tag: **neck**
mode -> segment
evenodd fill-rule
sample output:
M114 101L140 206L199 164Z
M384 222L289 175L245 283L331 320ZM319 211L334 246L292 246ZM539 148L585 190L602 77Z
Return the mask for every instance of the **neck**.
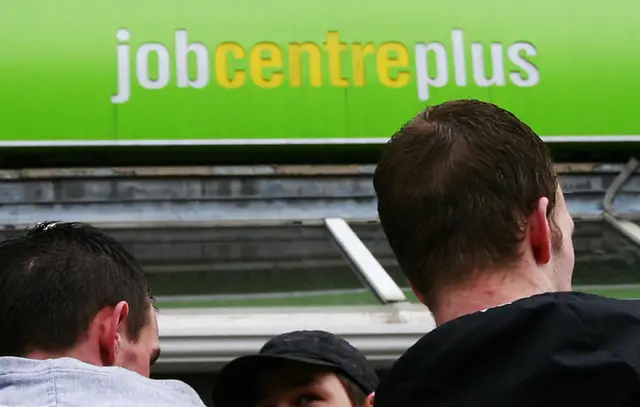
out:
M75 359L85 363L97 366L102 366L103 364L98 352L93 352L84 345L82 345L65 352L53 352L41 350L34 350L26 353L25 358L38 360L42 360L64 358L66 357Z
M447 289L442 291L438 300L432 310L437 327L459 317L503 305L539 294L554 291L547 280L535 281L528 278L523 278L523 274L510 272L511 273L482 273L472 282ZM524 274L529 276L536 272L540 274L540 270L532 270L531 273Z

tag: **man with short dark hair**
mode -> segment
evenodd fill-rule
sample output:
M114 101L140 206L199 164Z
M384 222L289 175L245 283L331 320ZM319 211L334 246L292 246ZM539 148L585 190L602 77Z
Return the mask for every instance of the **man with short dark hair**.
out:
M214 387L213 399L215 407L372 407L375 388L379 382L377 376L364 355L342 338L325 331L295 331L279 335L268 341L258 354L245 356L236 359L225 366L217 377Z
M416 295L432 312L438 327L419 341L396 363L376 392L376 407L479 406L625 406L640 403L640 304L570 292L574 261L572 239L573 223L557 180L549 150L532 129L509 112L494 105L473 100L458 100L427 108L393 136L383 152L374 176L380 221L391 246Z
M160 354L156 314L145 275L136 259L116 241L87 224L44 222L24 233L0 243L0 404L13 406L54 405L64 407L113 405L166 407L173 406L204 406L190 386L174 381L157 381L149 379L150 366Z

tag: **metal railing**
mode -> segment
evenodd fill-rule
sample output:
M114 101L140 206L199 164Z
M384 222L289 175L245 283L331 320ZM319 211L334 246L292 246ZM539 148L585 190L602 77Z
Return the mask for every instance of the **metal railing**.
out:
M329 231L358 273L363 277L373 290L379 299L385 304L396 302L402 302L407 300L404 293L378 261L362 242L349 226L345 220L340 218L326 218L325 223Z
M618 176L614 180L606 192L602 203L603 211L603 219L620 232L636 245L640 247L640 226L633 222L616 217L613 204L615 199L629 179L636 171L640 164L637 159L632 158L624 167Z

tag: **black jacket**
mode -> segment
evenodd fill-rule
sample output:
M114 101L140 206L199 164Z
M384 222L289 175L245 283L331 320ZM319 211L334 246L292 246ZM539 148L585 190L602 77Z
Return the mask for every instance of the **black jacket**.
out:
M376 392L375 407L538 407L601 406L605 407L640 406L640 301L611 299L580 293L556 293L539 295L485 311L461 317L442 325L425 336L407 351L384 377Z

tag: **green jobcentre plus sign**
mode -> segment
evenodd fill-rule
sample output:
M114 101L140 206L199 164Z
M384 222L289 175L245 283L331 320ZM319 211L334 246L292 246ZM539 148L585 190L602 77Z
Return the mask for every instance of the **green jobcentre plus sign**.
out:
M635 96L640 90L636 61L640 62L640 26L636 22L640 4L631 0L575 2L504 0L461 0L453 2L426 0L329 0L320 2L236 0L232 2L203 0L163 1L151 0L62 0L47 3L37 0L3 1L0 6L3 23L0 29L0 145L235 144L382 142L424 106L458 98L475 98L493 102L514 112L548 140L640 139Z

